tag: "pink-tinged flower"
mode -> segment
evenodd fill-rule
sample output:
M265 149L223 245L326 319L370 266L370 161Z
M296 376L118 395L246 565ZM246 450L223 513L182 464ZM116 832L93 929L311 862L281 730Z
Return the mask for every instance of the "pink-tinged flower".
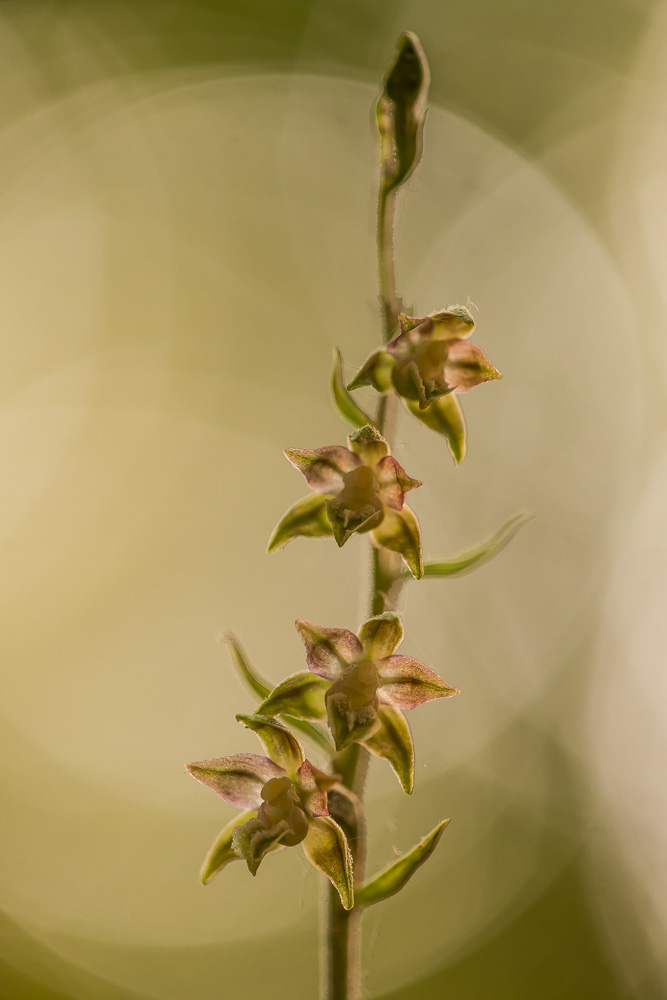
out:
M269 753L268 757L245 753L186 764L189 773L243 813L225 826L209 851L201 872L202 882L207 883L230 862L237 859L245 860L251 873L255 875L263 858L270 853L301 844L309 861L329 878L340 894L345 909L353 907L353 881L351 857L345 834L328 813L327 793L339 780L338 776L325 773L306 760L300 743L289 730L275 719L261 715L238 715L238 719L258 734Z
M447 436L455 459L460 462L465 454L465 430L459 404L449 395L464 393L485 381L496 380L502 377L477 344L468 339L474 328L474 319L465 307L452 306L445 310L419 318L399 315L400 331L386 346L372 353L349 385L348 390L371 385L381 392L393 391L403 398L409 410L428 426Z
M289 449L285 451L286 457L302 474L319 499L309 497L301 501L288 511L275 530L269 545L270 552L298 535L317 535L332 534L341 547L353 534L370 532L376 545L400 552L414 576L421 577L423 570L420 530L416 517L405 503L405 493L421 485L420 481L411 479L392 455L386 441L372 425L365 425L348 438L349 447L334 445L313 450Z
M370 618L362 624L357 635L347 629L320 626L301 620L295 624L306 648L308 669L329 684L324 689L324 705L316 706L310 694L307 671L287 679L269 694L258 710L269 715L278 705L281 710L300 717L315 718L326 715L337 749L341 750L358 741L373 753L388 760L408 793L412 790L414 775L414 752L410 730L402 712L436 699L451 697L460 692L447 684L438 674L415 658L395 653L404 636L402 623L396 614L390 612Z

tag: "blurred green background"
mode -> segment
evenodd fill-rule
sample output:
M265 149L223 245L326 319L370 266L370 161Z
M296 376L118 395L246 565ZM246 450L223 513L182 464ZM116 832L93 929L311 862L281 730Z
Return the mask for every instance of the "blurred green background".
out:
M432 664L463 696L414 714L418 788L408 801L387 769L374 764L368 788L371 872L447 816L454 818L435 856L403 893L367 915L364 940L369 998L470 1000L655 1000L667 996L666 702L667 486L665 347L667 296L667 7L656 0L159 0L4 0L0 6L0 386L3 696L0 767L0 996L13 1000L198 1000L316 996L318 878L296 850L265 863L256 881L238 864L204 890L196 881L199 861L232 810L189 778L182 762L259 748L233 717L254 704L237 683L217 637L233 627L261 671L275 681L304 666L294 618L356 627L366 569L365 545L297 542L270 558L264 548L276 520L305 488L280 451L343 441L346 429L328 403L332 346L341 347L350 376L378 341L373 229L377 152L369 115L383 69L401 30L418 32L433 68L424 162L400 204L397 258L400 289L418 315L461 301L476 309L478 341L505 378L465 397L470 457L456 470L441 439L403 420L396 452L411 474L427 482L414 498L429 557L453 555L487 536L519 509L537 516L494 562L465 578L408 586L404 650Z

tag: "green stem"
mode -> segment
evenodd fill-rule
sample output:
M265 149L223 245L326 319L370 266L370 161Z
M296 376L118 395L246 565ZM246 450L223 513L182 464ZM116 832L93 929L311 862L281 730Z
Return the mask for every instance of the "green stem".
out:
M394 241L395 190L388 191L384 183L382 183L378 199L377 228L377 244L379 289L383 323L384 342L387 343L391 338L398 322L398 315L401 310L401 303L396 289Z
M360 912L355 908L345 911L333 886L327 886L326 925L323 995L326 1000L358 1000L360 993ZM384 343L390 340L397 325L401 304L396 289L394 246L394 222L395 192L388 192L382 182L378 199L377 237L379 285ZM371 563L369 608L372 615L396 609L402 585L399 554L371 545ZM342 783L355 794L361 804L370 754L357 743L334 757L333 769L342 776ZM374 423L391 447L397 417L396 396L380 395ZM360 809L357 837L350 839L356 886L363 883L366 855L366 835L363 814Z

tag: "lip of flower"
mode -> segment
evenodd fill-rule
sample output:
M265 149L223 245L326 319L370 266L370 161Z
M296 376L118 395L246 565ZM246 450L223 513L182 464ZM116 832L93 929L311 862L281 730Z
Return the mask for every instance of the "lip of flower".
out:
M378 527L383 521L387 508L397 511L403 511L406 492L421 485L421 481L411 479L390 452L388 444L372 425L367 425L349 437L350 448L334 445L312 450L288 449L285 454L289 461L303 474L312 490L326 496L325 508L337 542L340 547L355 533L365 533Z
M369 619L362 624L357 635L346 629L320 626L303 620L296 621L296 627L305 645L309 670L331 683L325 695L326 714L337 747L340 751L352 743L369 741L380 729L386 730L398 710L410 710L429 701L459 694L434 671L413 657L395 654L405 634L399 616L390 612ZM373 752L377 752L378 742L367 746Z
M281 761L251 753L244 753L186 764L186 768L194 778L214 791L227 803L244 812L223 829L205 860L201 879L206 883L228 863L239 858L245 860L250 871L255 875L264 857L283 848L303 844L308 861L328 876L339 892L346 909L353 905L351 860L345 834L328 812L327 793L339 780L339 776L320 771L306 759L299 741L280 722L262 715L237 717L256 731L274 757Z

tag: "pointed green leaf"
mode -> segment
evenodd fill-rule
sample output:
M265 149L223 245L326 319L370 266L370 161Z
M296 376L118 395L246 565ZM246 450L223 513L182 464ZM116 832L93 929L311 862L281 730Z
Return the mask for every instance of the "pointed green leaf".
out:
M476 547L452 559L426 563L424 567L424 577L453 577L470 572L482 565L503 550L523 526L533 519L533 515L519 514L511 518L490 538ZM408 573L403 572L404 578L409 578Z
M383 520L379 526L373 529L372 536L377 545L399 553L405 562L413 577L420 579L423 574L423 561L420 530L419 523L414 513L406 504L400 512L385 506Z
M282 714L286 714L304 719L326 719L325 700L325 695L330 685L329 681L309 671L303 671L290 676L276 686L258 708L258 713L269 716Z
M451 820L447 819L440 823L409 852L398 859L391 865L361 888L356 891L355 898L355 904L362 906L367 906L382 901L400 891L420 866L430 857L438 843L443 831Z
M360 408L346 389L343 377L343 361L339 349L334 350L334 366L332 375L331 386L332 397L339 412L343 418L355 427L361 427L373 423L372 419Z
M432 430L446 437L450 451L457 465L461 464L466 455L466 428L462 410L455 393L450 393L429 403L424 409L420 409L418 401L404 399L405 404L412 415Z
M298 740L284 725L273 718L260 714L247 715L237 714L236 719L258 735L265 747L270 758L290 775L294 775L305 758L304 752Z
M352 859L347 840L340 826L330 817L316 817L310 820L309 830L303 844L307 858L316 868L326 875L339 893L343 907L348 910L354 906L354 891Z
M271 689L269 684L260 677L252 667L242 647L236 638L232 633L227 633L222 637L221 641L228 645L234 665L246 686L251 692L261 698L265 698L269 693Z
M232 838L234 829L243 824L256 815L257 810L248 810L234 817L221 831L211 847L203 863L199 874L202 884L207 885L230 861L240 860L240 856L232 849Z
M281 519L274 531L268 545L268 551L271 552L282 547L296 537L318 537L331 536L333 531L326 513L325 504L325 497L321 494L312 494L299 501L290 508Z
M370 737L363 741L363 746L376 756L387 760L392 768L406 794L411 794L413 789L415 760L413 740L409 725L401 711L392 705L380 704L378 712L381 723L380 729Z

